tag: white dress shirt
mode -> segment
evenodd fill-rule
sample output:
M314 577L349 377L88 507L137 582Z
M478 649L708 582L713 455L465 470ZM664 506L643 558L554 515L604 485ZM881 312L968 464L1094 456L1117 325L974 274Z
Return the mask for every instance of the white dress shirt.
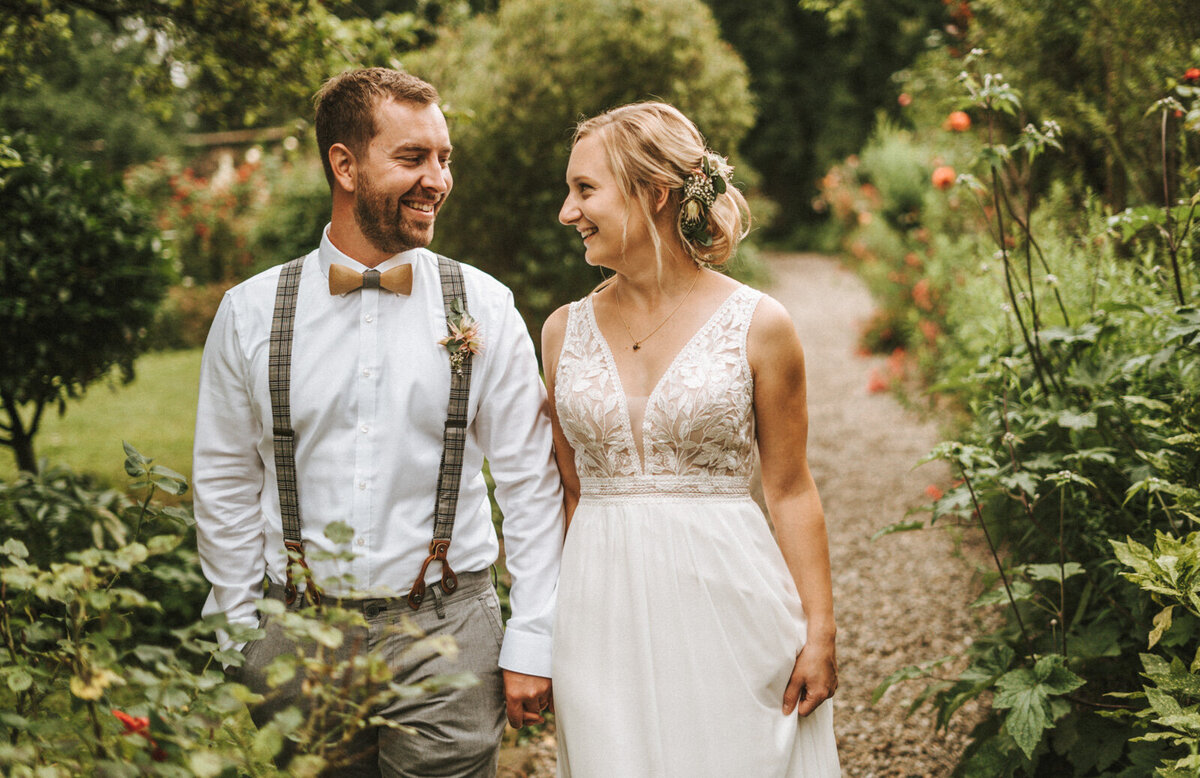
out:
M386 259L379 271L410 262L414 271L411 297L373 288L335 296L328 289L328 267L335 262L360 271L367 269L332 246L327 230L319 248L306 257L298 291L291 371L291 408L301 521L309 566L328 595L348 596L352 588L332 582L351 576L355 596L403 596L409 591L429 551L450 384L449 354L437 341L447 333L436 255L419 248ZM547 403L532 344L507 288L477 268L462 265L469 313L480 322L484 351L473 358L464 464L449 560L456 573L485 570L497 560L499 547L481 467L487 457L504 517L506 564L512 578L511 609L499 663L508 670L549 677L551 633L563 530L561 486L553 458ZM275 466L268 375L269 334L280 266L246 280L226 293L214 320L203 355L193 463L198 546L204 573L213 586L203 613L225 613L231 622L255 625L264 572L273 582L285 582L285 559ZM329 523L343 522L353 528L352 561L314 560L313 550L346 551L324 537ZM441 564L433 563L427 571L426 582L441 580Z

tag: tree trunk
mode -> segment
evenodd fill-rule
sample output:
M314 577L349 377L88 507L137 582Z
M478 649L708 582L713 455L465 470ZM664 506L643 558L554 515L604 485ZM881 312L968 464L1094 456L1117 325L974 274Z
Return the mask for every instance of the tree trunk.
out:
M42 406L38 406L33 416L34 422L27 428L20 414L18 405L10 396L3 396L4 409L8 418L9 438L2 442L12 448L19 470L35 474L38 470L36 457L34 452L33 441Z

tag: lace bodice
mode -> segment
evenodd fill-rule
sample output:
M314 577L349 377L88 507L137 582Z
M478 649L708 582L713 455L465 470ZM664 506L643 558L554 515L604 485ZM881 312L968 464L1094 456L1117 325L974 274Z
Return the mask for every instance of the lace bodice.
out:
M745 490L754 462L753 380L746 355L747 331L761 293L743 285L733 292L677 354L645 402L645 409L637 440L630 418L630 400L623 389L611 350L598 328L590 296L571 305L555 380L555 401L562 429L571 446L583 491L674 491L672 484L703 491Z

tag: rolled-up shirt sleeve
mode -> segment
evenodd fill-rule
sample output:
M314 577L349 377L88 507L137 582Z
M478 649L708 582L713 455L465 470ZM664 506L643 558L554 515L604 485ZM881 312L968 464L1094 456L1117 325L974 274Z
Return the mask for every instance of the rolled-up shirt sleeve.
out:
M510 593L511 617L507 624L499 665L505 669L549 678L556 592L564 529L561 481L554 460L546 391L540 377L532 342L510 296L497 326L487 333L485 347L495 350L483 380L474 428L476 439L487 459L496 485L495 497L504 515L503 527L505 563L512 580Z
M202 360L193 456L194 505L198 548L202 569L212 586L203 614L224 613L230 622L254 626L259 622L255 603L262 595L262 583L265 571L264 520L260 500L264 482L264 467L258 449L263 427L251 401L246 357L239 337L235 301L228 293L221 303L209 333Z

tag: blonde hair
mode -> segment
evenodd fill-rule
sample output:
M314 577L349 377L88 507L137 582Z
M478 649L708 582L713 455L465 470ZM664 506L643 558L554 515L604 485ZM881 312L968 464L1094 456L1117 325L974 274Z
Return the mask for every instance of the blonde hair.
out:
M730 259L749 230L750 212L744 196L731 182L724 193L718 196L707 214L711 245L705 246L685 236L681 220L682 197L686 179L701 166L701 159L708 151L703 137L692 121L676 108L662 102L640 102L617 107L580 123L576 128L573 145L589 135L599 139L614 177L626 196L626 202L636 203L648 224L654 225L654 204L661 190L669 192L666 207L673 212L675 235L693 260L702 265L722 265ZM660 275L662 268L662 240L657 230L651 229L650 234Z

